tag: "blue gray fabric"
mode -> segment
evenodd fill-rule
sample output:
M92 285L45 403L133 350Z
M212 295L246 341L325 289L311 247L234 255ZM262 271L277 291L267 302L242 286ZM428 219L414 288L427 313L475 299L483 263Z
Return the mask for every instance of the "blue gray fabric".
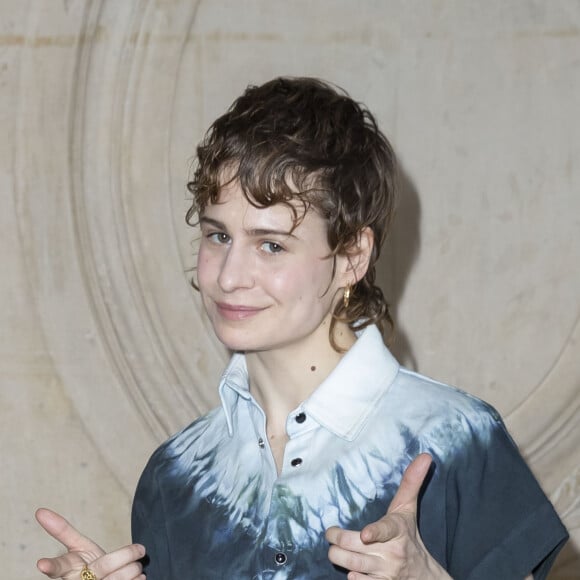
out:
M264 413L250 394L244 355L234 355L220 382L221 405L164 443L152 456L140 480L133 503L133 541L145 544L148 555L146 570L148 580L239 579L315 579L346 578L346 571L335 568L328 560L324 530L333 525L358 530L385 514L407 465L420 452L429 452L435 460L419 501L419 529L426 547L456 580L522 579L533 570L535 578L544 578L568 533L527 467L496 411L478 398L401 368L386 348L376 327L365 328L352 348L312 396L287 417L288 438L282 471L279 477L267 443Z

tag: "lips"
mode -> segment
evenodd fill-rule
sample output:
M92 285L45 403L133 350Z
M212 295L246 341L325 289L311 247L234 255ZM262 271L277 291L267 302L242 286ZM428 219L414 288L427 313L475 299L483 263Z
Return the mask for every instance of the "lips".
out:
M243 305L236 305L224 303L219 303L215 302L219 314L224 318L232 321L245 320L254 316L265 309L261 308Z

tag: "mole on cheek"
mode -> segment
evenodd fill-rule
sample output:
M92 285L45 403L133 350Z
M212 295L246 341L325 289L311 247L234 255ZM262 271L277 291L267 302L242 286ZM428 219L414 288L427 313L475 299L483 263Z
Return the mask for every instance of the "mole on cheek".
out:
M316 366L311 366L310 369L313 373L316 369Z

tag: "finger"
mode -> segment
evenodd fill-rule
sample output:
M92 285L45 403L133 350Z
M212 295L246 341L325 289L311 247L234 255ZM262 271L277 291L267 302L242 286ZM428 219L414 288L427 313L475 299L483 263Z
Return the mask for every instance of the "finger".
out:
M431 464L432 460L430 455L424 453L419 455L409 464L404 473L399 487L389 507L387 513L403 510L406 511L411 511L416 514L417 506L417 500L422 486Z
M98 578L116 580L131 580L140 576L142 572L142 566L139 561L145 554L145 548L139 544L131 544L93 560L86 561L77 553L68 553L56 558L43 558L37 562L37 566L40 571L51 578L59 578L69 576L74 572L79 572L86 562Z
M361 541L361 536L359 532L346 530L334 526L326 530L326 538L331 544L328 553L329 560L334 564L349 571L348 580L361 580L368 577L385 578L381 575L384 571L384 557L376 550L374 546L368 546Z
M378 542L383 543L387 542L403 534L406 528L405 522L401 518L401 516L388 514L381 519L366 526L361 530L360 535L361 542L366 545Z
M51 510L45 508L41 508L36 511L35 516L38 522L45 530L50 535L61 543L70 551L82 551L92 553L97 557L105 553L98 545L88 538L84 536L77 530L63 517L59 514Z
M352 572L357 572L367 574L377 567L373 562L374 556L343 549L336 545L331 545L328 552L328 557L331 563Z
M328 542L341 548L347 550L356 551L360 551L364 546L361 540L360 533L356 531L345 530L337 526L334 526L327 529L325 535Z
M64 555L56 558L43 558L37 561L37 566L38 570L51 578L56 578L63 577L75 570L79 570L82 566L82 562L77 554L68 553Z
M133 562L129 564L113 571L109 574L104 576L100 576L98 571L91 566L91 570L95 571L96 576L102 580L133 580L143 575L142 570L142 566L140 562Z
M334 564L347 570L367 573L371 564L366 562L366 557L364 553L365 547L361 540L360 533L356 531L345 530L336 526L327 529L325 535L331 545L328 552L328 558Z
M347 576L347 580L368 580L369 576L371 578L384 578L388 579L391 578L390 576L386 577L388 576L380 575L381 576L365 573L360 573L353 571L349 571L348 575Z
M375 542L386 542L404 533L407 528L407 522L398 516L412 516L415 522L417 510L417 501L423 483L433 460L430 455L424 453L419 455L409 464L404 473L398 489L389 506L386 516L375 522L364 527L360 534L363 543L368 544Z
M139 544L131 544L107 554L90 563L90 568L98 578L103 579L113 578L117 580L125 579L130 580L142 573L142 564L137 561L144 557L145 553L145 547Z

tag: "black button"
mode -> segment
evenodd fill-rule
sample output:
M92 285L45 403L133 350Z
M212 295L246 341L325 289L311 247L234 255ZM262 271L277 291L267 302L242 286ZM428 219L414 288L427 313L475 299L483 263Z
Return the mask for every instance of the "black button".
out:
M296 458L291 461L291 465L294 467L300 466L301 465L303 461L300 457Z
M302 412L295 416L295 418L296 422L300 424L306 421L306 417L305 413Z
M287 560L287 556L283 553L282 552L278 552L275 556L275 560L277 565L281 565L285 564Z

